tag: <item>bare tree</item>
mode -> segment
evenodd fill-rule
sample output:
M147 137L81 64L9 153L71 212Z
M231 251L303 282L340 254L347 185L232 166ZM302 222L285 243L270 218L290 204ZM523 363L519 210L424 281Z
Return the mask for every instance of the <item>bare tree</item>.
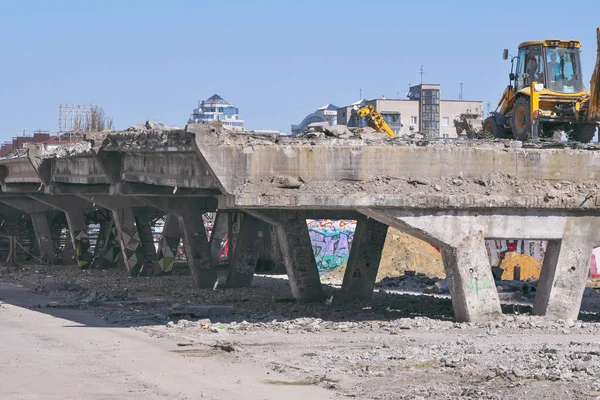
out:
M107 117L104 112L102 107L92 106L89 113L82 124L80 129L85 132L99 132L105 129L113 129L113 117Z

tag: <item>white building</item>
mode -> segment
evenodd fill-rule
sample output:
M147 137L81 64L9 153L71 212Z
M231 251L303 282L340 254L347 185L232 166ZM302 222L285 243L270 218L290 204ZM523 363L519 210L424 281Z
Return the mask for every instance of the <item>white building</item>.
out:
M198 108L194 109L187 123L194 124L192 123L210 124L216 121L221 121L224 127L234 130L243 131L244 129L244 120L238 118L239 111L238 108L234 107L217 94L216 94L198 104Z
M352 112L354 105L358 106L371 105L382 115L392 130L398 135L405 135L418 132L426 134L429 138L457 138L458 136L453 120L462 114L474 114L483 117L482 101L444 100L440 99L440 84L422 84L411 87L406 99L385 99L361 100L349 106L339 108L337 120L339 124L347 125L353 127L365 127L366 123L363 118L359 118Z
M337 111L338 107L332 104L326 104L325 106L318 108L315 112L310 114L305 117L299 125L291 125L291 133L293 137L301 133L305 132L309 124L317 122L327 122L331 126L337 124Z

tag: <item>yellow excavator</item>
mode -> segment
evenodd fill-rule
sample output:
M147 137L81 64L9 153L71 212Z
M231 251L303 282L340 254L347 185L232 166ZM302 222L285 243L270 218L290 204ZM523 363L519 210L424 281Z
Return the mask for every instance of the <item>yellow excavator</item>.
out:
M367 105L360 108L356 105L354 109L358 117L365 117L366 122L368 126L380 132L386 132L389 137L396 137L396 135L386 122L383 116L371 105Z
M563 130L571 140L587 143L593 138L600 119L600 28L597 28L597 49L598 53L589 91L584 88L580 58L580 42L576 40L549 39L542 41L530 41L519 44L517 56L511 56L511 71L509 77L510 81L496 109L483 123L484 135L488 137L505 138L512 137L523 142L533 137L556 138ZM509 57L509 51L505 49L503 57L506 61Z

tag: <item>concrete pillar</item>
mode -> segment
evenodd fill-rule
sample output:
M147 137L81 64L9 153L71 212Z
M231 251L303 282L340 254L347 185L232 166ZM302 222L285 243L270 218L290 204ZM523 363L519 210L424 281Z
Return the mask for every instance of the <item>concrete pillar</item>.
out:
M229 256L230 271L228 275L226 283L227 287L246 287L251 286L252 281L256 268L261 248L264 232L264 223L251 215L244 215L241 221L241 225L237 240L235 247Z
M487 255L484 232L489 231L492 237L512 233L508 231L499 232L498 228L510 226L510 221L505 220L503 215L486 217L457 211L442 212L425 210L414 211L381 209L362 209L361 212L368 216L435 245L440 248L445 269L455 317L458 322L484 322L500 319L502 314L498 295Z
M145 264L145 253L141 242L139 233L135 224L136 223L132 208L120 208L111 210L119 239L122 257L127 271L133 276L146 275L152 275L154 266Z
M299 301L306 302L323 301L324 295L317 266L314 255L306 221L306 213L291 211L265 211L243 210L247 213L275 226L284 264L288 275L292 295Z
M55 263L55 258L54 249L48 216L48 212L39 212L30 214L35 236L35 238L40 258L45 261L51 263Z
M600 235L600 221L598 217L583 216L578 218L570 220L565 227L562 240L549 240L547 246L533 309L533 314L545 316L549 319L568 319L577 320L588 274L593 249L598 246Z
M87 230L87 226L83 212L81 209L76 209L72 211L65 211L70 236L75 252L75 259L78 265L82 268L90 268L93 260L93 250L91 247Z
M197 212L192 214L184 213L178 215L179 222L183 238L185 252L192 276L198 288L213 288L217 282L217 271L214 267L211 251L201 212Z
M134 209L134 213L136 225L144 254L144 264L148 266L153 265L153 275L161 272L156 269L156 263L157 259L156 254L156 248L154 242L154 238L151 225L152 223L148 208L142 208L140 209Z
M160 271L164 273L171 271L173 267L181 239L181 231L177 217L172 214L167 214L165 218L165 222L159 247L157 253L157 265Z
M100 223L100 232L94 252L94 260L92 264L92 268L107 269L117 267L120 251L116 232L116 228L112 216L111 218Z
M75 259L78 265L82 268L90 268L93 257L92 249L90 245L84 213L90 206L86 202L79 198L74 196L53 196L41 195L39 196L30 196L30 198L42 204L52 207L57 210L63 211L65 214L72 244L75 251Z
M222 250L222 245L223 241L227 239L228 233L228 213L220 211L217 211L213 225L213 229L211 233L210 243L211 249L211 253L213 261L218 265L220 258Z
M492 273L491 266L488 259L483 232L478 233L460 238L460 243L455 242L451 245L439 245L447 277L448 287L451 295L456 321L487 321L497 319L501 313L498 295Z
M357 225L352 243L344 277L342 285L341 298L347 300L367 300L371 298L377 275L382 253L388 230L388 226L377 221L371 218L362 218L357 221Z
M134 207L141 207L145 205L135 198L129 197L98 195L91 196L81 195L79 196L89 202L111 211L116 230L123 263L125 268L132 276L151 275L155 273L154 259L151 263L146 262L147 254L154 250L145 250L140 238L140 234L136 225L136 219L133 211ZM122 262L117 259L117 262Z

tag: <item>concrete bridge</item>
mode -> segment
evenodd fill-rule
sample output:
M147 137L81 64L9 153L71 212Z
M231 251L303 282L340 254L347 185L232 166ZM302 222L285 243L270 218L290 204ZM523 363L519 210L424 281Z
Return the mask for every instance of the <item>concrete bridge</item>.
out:
M280 138L249 134L238 135L205 125L190 125L184 130L114 132L90 135L79 144L46 151L41 144L32 144L8 158L0 159L1 209L8 231L17 234L16 220L29 215L38 257L53 263L58 238L51 227L65 220L76 261L83 268L115 267L121 260L131 275L154 275L168 271L181 238L192 276L198 288L250 286L262 245L269 242L282 255L293 295L300 301L321 301L324 297L305 219L310 218L346 218L358 221L339 300L365 300L371 296L388 227L393 227L440 247L457 321L488 321L501 318L501 310L485 246L485 239L548 240L533 313L551 318L577 319L593 248L600 245L599 151L595 147L561 148L522 147L520 142L453 142L433 143L390 140ZM157 253L152 243L149 220L156 215L167 215L163 237ZM228 266L217 264L219 241L229 231L232 240ZM101 223L99 240L93 251L89 241L88 222ZM218 212L210 239L205 233L202 213ZM231 231L230 215L243 215L239 231ZM276 240L268 239L274 231Z

